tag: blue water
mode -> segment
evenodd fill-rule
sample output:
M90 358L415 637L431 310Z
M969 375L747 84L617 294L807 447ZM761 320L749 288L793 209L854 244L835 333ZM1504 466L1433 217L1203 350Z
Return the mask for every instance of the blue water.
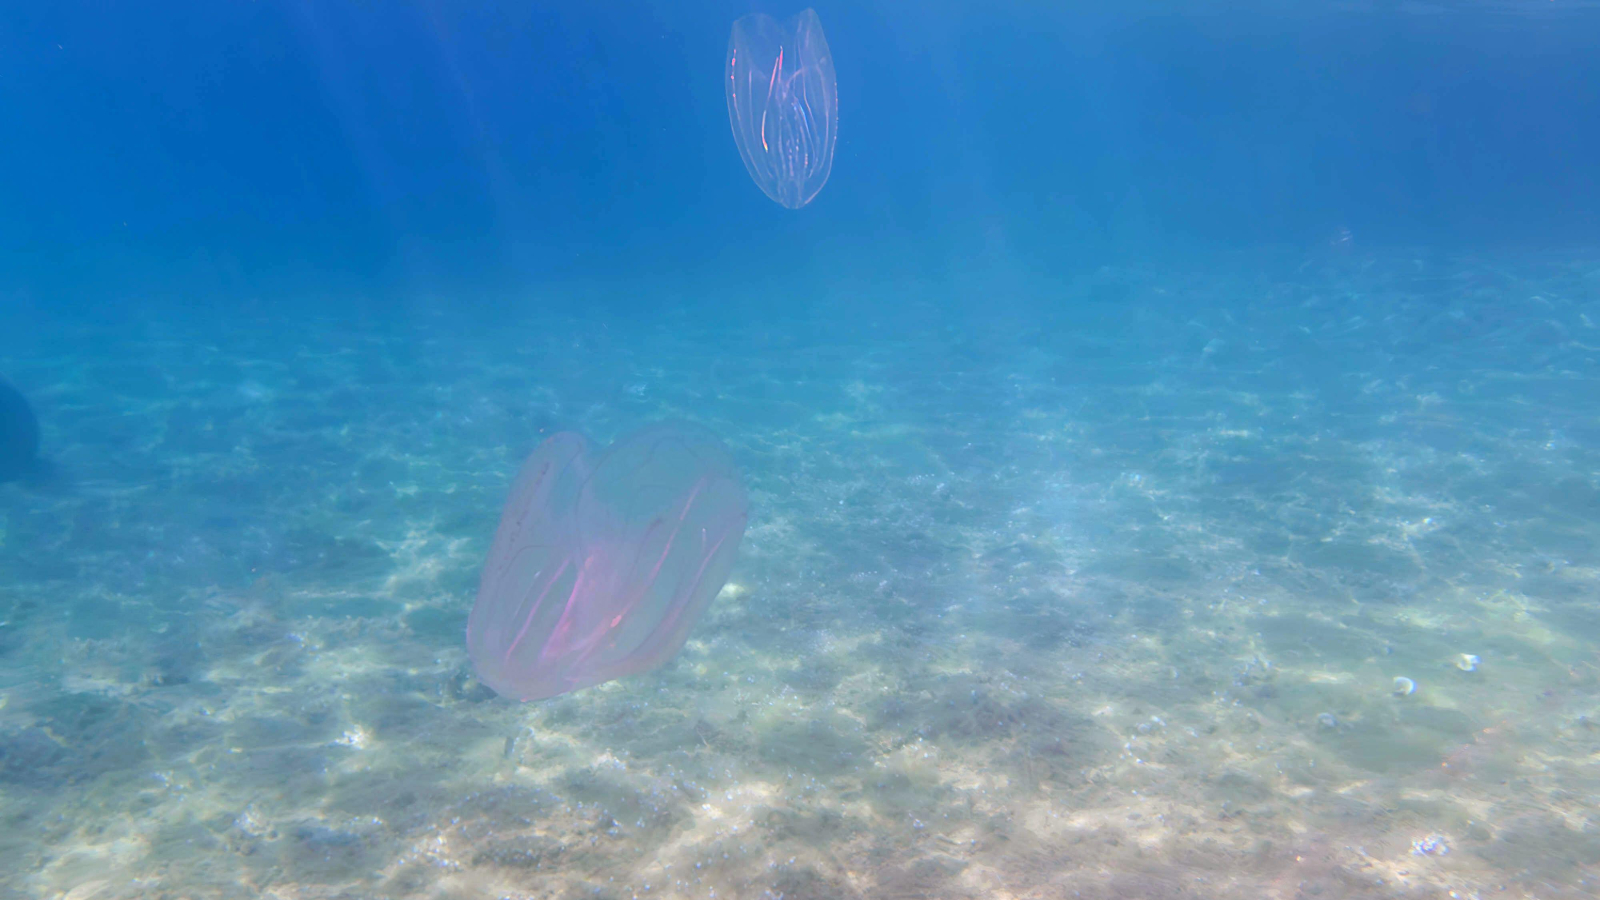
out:
M1137 4L1114 11L1023 4L816 4L838 74L839 138L830 180L803 209L782 209L752 182L735 147L720 80L732 22L767 4L694 2L560 9L500 3L50 5L0 13L0 371L38 412L45 466L0 487L0 897L533 897L1591 897L1600 874L1600 219L1600 8L1558 3ZM476 679L462 639L489 542L518 463L550 433L577 429L604 443L666 417L709 427L731 450L750 494L751 521L729 583L673 661L656 670L528 705L500 699Z

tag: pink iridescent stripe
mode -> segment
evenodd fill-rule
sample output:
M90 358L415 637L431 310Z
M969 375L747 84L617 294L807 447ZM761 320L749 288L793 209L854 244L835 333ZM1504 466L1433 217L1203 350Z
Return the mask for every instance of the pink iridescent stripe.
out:
M554 586L570 563L570 558L564 559L561 565L546 585L530 608L520 629L503 654L502 661L508 664L511 656L525 636L533 620L545 597Z

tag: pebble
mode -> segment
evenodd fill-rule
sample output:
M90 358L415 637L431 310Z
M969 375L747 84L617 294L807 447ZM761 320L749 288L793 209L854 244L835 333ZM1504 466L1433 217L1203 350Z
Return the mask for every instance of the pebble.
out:
M1444 837L1437 835L1431 835L1425 838L1413 842L1412 849L1412 856L1441 856L1450 853L1450 849Z

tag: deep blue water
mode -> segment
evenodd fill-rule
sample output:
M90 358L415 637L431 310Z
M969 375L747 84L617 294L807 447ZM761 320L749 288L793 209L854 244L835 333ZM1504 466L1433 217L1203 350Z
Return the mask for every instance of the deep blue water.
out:
M1452 12L1385 4L1133 4L1118 12L1008 4L847 4L821 9L839 73L842 124L832 188L801 216L771 207L741 179L719 78L730 21L758 7L743 3L622 4L599 14L522 4L241 3L53 4L5 13L4 187L7 290L54 304L250 295L292 302L308 293L371 294L388 303L443 292L491 302L553 282L601 290L623 277L636 292L759 295L761 306L794 304L836 278L1019 269L1061 279L1116 253L1142 258L1264 244L1311 248L1347 229L1362 244L1452 247L1573 245L1595 237L1600 193L1592 159L1600 115L1591 9L1572 3L1468 4Z
M0 483L0 897L152 897L1591 897L1600 872L1600 225L1600 6L1572 2L1452 3L816 4L838 74L839 136L830 180L803 209L782 209L750 180L735 145L721 84L731 25L742 15L799 8L699 1L610 5L410 2L58 3L0 11L0 372L38 412L42 463ZM496 522L519 463L551 433L576 429L605 444L661 418L694 421L724 442L749 491L750 523L728 583L673 660L658 669L527 705L499 698L476 678L463 636Z

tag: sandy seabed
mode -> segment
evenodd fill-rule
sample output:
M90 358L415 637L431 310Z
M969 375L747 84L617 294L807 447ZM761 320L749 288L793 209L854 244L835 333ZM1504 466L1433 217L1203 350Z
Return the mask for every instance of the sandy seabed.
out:
M135 330L55 322L10 373L36 399L61 476L54 486L4 486L0 506L0 898L1000 898L1593 897L1600 883L1600 262L1401 256L1193 275L1106 269L1063 288L1053 314L962 318L932 300L905 301L846 330L821 313L743 327L669 315L625 330L602 315L540 318L493 332L422 318L397 322L157 321ZM661 670L533 705L500 700L473 678L461 639L486 546L515 466L545 433L572 427L604 440L668 415L715 429L745 469L753 516L732 581L676 660Z

